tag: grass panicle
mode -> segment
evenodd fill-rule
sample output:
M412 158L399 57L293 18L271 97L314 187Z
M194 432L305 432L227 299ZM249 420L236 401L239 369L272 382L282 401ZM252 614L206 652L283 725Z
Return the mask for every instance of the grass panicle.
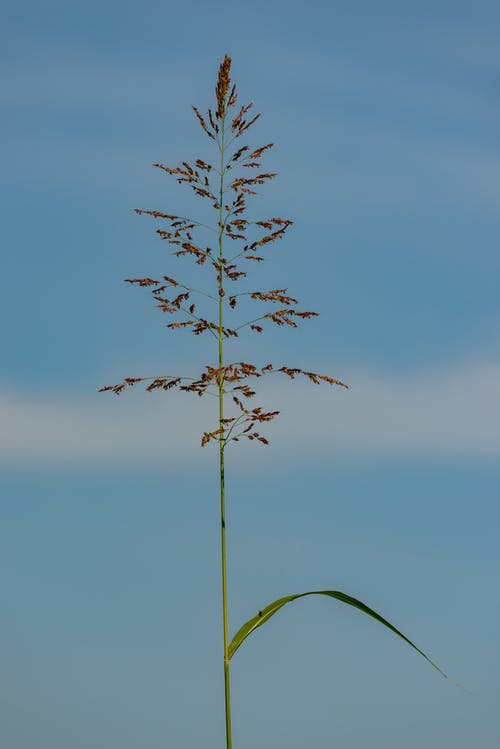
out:
M228 628L225 468L225 454L229 442L254 441L266 446L270 441L263 433L265 426L279 415L279 410L267 410L253 403L258 380L271 375L284 376L292 380L301 377L314 384L348 388L339 378L295 366L267 363L262 365L241 361L231 362L226 360L226 348L232 340L248 332L261 334L270 326L295 328L317 316L316 312L301 309L298 299L285 287L257 290L246 280L255 263L262 263L286 235L293 223L290 219L273 216L253 217L249 210L250 199L278 175L274 172L263 170L261 160L274 147L272 142L256 147L240 140L247 137L261 115L252 113L252 103L237 106L237 91L231 79L231 58L226 54L219 68L215 90L216 105L204 114L194 105L193 111L201 128L211 141L214 151L213 164L199 158L171 167L158 162L154 166L193 192L196 197L207 202L213 213L213 220L208 222L156 209L136 209L137 214L153 218L158 224L156 232L160 239L173 247L173 256L194 265L190 278L203 268L210 270L211 286L199 289L200 283L188 283L183 274L180 280L169 275L126 279L127 283L140 287L151 295L154 305L169 320L164 324L170 330L210 336L214 339L214 361L192 377L165 373L152 376L128 376L117 384L104 386L100 389L118 394L142 382L148 392L178 390L201 396L215 395L218 402L216 422L202 433L201 446L217 443L219 464L221 604L226 740L227 749L232 747L230 689L230 660L245 638L290 601L316 593L336 598L377 620L403 639L428 660L427 656L390 623L361 601L338 591L310 591L278 599L242 625L230 642ZM259 305L257 311L247 320L244 313L251 304Z

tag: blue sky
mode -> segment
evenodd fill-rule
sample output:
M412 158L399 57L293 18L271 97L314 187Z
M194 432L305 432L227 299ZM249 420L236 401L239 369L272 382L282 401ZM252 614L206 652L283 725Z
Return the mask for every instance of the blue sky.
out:
M96 393L102 384L173 367L196 372L216 356L209 342L167 332L146 295L122 283L123 277L176 273L177 263L156 239L152 224L131 209L197 210L196 203L150 165L208 155L207 144L189 108L210 106L217 67L225 51L233 56L233 72L242 100L252 99L263 115L255 130L256 144L276 142L265 164L280 175L255 201L255 212L293 218L294 228L266 265L255 272L255 286L285 287L322 316L295 331L273 331L235 344L235 356L264 364L270 359L329 373L350 383L348 392L274 382L262 389L263 402L282 410L267 449L238 448L228 458L231 630L274 597L305 589L332 587L360 597L396 623L469 691L446 682L378 625L331 602L300 600L246 643L233 667L235 747L378 749L495 749L500 732L496 706L499 688L498 491L500 476L499 216L500 190L498 5L489 2L339 3L168 4L145 3L47 2L4 8L0 25L2 56L2 273L3 365L0 375L1 569L3 603L1 733L8 749L57 749L222 746L223 710L220 656L216 455L199 447L199 434L211 420L210 404L179 396L133 393L115 400Z

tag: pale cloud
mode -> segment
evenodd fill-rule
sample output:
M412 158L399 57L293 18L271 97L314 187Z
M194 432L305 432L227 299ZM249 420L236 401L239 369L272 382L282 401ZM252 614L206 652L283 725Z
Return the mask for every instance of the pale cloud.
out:
M294 406L296 413L295 420L309 436L307 443L321 449L386 455L472 457L500 456L500 365L483 363L399 378L365 374L354 375L348 379L352 387L350 392L337 394L332 398L315 390L304 392L304 398Z
M459 366L451 369L417 374L410 377L388 377L375 374L358 373L348 377L352 388L348 391L313 386L304 382L289 382L270 377L260 386L261 402L281 410L280 418L268 429L272 442L270 449L258 447L265 460L286 457L306 460L314 456L449 458L468 459L500 457L500 364L495 362ZM67 465L123 465L127 466L187 464L198 465L210 457L209 451L199 448L199 436L216 418L214 400L185 395L129 393L121 396L97 395L88 399L24 395L3 392L0 398L0 460L3 465L63 467ZM235 458L247 450L247 446L235 449Z
M158 393L116 396L107 394L97 394L92 397L37 397L3 392L0 396L0 461L5 464L17 465L22 464L31 465L102 464L118 462L155 462L165 458L176 459L189 456L193 453L196 430L201 431L203 411L207 417L207 402L194 403L186 397L174 397L170 394L162 398Z

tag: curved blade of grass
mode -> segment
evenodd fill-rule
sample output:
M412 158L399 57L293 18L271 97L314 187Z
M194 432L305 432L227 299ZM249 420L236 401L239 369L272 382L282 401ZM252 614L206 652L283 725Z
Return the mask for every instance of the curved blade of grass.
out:
M247 621L238 631L230 643L228 651L230 659L248 636L256 629L261 626L283 607L288 603L300 598L311 595L324 595L336 599L357 609L381 623L402 639L424 658L438 671L446 678L448 678L446 674L421 650L408 638L388 621L361 601L340 591L325 590L311 591L299 594L294 594L278 599L259 611L257 615Z

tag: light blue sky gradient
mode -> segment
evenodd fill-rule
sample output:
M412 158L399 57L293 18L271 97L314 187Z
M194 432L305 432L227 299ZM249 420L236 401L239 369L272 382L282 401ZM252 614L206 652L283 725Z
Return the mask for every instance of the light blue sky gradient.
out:
M255 201L255 213L291 217L296 225L265 267L255 269L255 286L284 286L322 316L296 331L273 331L235 345L235 356L265 364L269 358L337 375L354 386L348 394L325 389L310 398L302 387L268 391L284 412L267 452L240 447L228 467L231 629L275 597L310 588L333 587L361 598L392 620L469 691L450 685L381 627L336 603L308 600L295 603L241 648L233 667L235 748L497 749L500 740L499 691L498 501L500 442L500 256L498 251L500 191L498 4L485 2L156 3L30 2L4 9L0 20L2 144L1 205L3 365L0 377L1 588L2 592L0 738L7 749L186 749L223 746L216 457L197 448L201 423L189 399L144 395L111 402L95 392L100 385L172 366L195 372L215 356L210 342L169 333L146 295L120 282L124 277L180 272L149 221L132 213L136 206L180 213L197 204L151 165L208 155L208 145L189 108L210 106L218 63L228 51L242 100L252 99L263 117L255 129L256 144L276 142L265 164L280 175Z

